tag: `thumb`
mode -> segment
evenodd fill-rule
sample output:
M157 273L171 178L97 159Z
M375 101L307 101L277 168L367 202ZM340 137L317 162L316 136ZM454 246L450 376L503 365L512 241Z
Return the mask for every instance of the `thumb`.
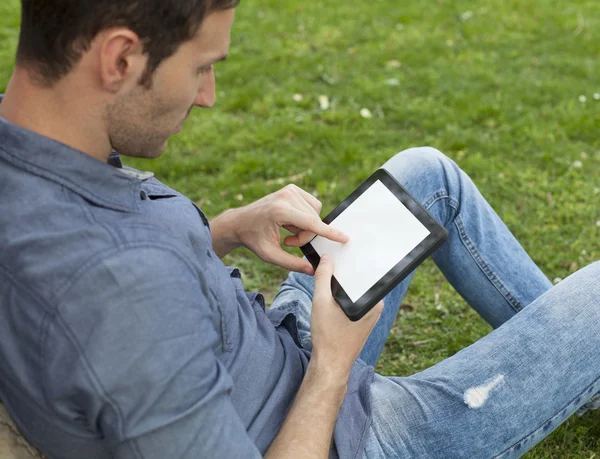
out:
M312 265L308 261L288 253L278 247L277 249L270 251L265 254L265 261L275 264L288 270L304 273L311 275L313 274L313 270Z
M331 296L331 279L333 275L334 268L332 258L326 254L322 254L321 258L315 274L315 292L326 292Z
M302 231L297 234L291 236L285 237L284 244L289 247L300 247L306 244L312 240L315 236L315 234L307 231Z

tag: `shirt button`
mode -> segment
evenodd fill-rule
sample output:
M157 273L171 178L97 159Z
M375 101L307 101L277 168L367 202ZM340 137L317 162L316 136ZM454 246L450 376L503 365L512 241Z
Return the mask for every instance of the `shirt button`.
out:
M147 200L148 198L148 197L145 191L143 190L140 191L140 196L141 200Z

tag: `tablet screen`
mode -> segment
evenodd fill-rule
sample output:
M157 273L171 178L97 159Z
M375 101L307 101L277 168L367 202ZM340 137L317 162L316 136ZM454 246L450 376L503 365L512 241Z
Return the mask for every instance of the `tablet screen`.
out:
M320 256L326 253L333 258L334 266L334 276L353 302L358 300L405 257L430 235L430 231L418 220L380 180L377 180L361 195L329 224L346 233L350 239L346 244L337 243L318 236L311 241L311 245Z

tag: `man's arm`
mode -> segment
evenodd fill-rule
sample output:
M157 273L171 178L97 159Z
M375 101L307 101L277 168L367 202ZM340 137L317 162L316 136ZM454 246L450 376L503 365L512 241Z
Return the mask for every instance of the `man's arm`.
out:
M197 276L183 255L161 248L144 246L132 249L116 249L96 262L67 289L61 301L59 325L80 357L58 351L51 356L61 362L50 362L48 366L69 368L75 387L65 387L59 379L47 383L57 385L49 392L63 394L82 394L77 401L76 411L81 411L105 440L115 458L216 457L259 458L260 453L249 437L230 399L232 380L212 350L220 344L213 327L212 314ZM313 353L306 376L280 431L268 451L267 458L327 458L336 417L343 400L351 368L383 309L379 305L359 322L349 321L331 295L332 264L325 255L317 272L311 324L313 339ZM45 343L52 349L64 348L64 341ZM80 385L83 381L90 383L85 391Z
M112 252L104 253L67 288L60 301L60 319L55 323L63 332L49 334L54 341L49 342L48 367L68 369L69 377L65 379L63 371L47 382L48 390L82 416L98 438L103 438L112 455L117 459L213 458L261 458L260 452L248 435L244 425L231 400L232 379L214 352L223 345L214 328L211 308L196 270L186 255L156 243L156 247L144 244L134 248L117 248Z
M316 365L312 359L301 387L280 431L266 454L265 459L294 458L327 458L333 434L336 418L340 409L346 393L348 375L336 375L326 367Z
M213 249L220 258L238 247L245 246L254 252L264 261L295 271L314 274L314 270L308 261L285 252L281 247L280 227L294 233L284 239L284 244L289 247L299 247L307 243L317 234L334 241L344 243L349 240L346 235L321 221L319 214L321 207L320 201L305 191L294 185L288 185L277 192L269 195L245 207L226 211L211 221L211 232L213 240Z
M271 445L265 457L269 459L294 458L302 457L308 459L327 458L329 451L336 419L344 398L351 369L373 328L377 322L383 309L383 302L379 304L358 322L353 322L348 319L333 298L331 292L331 278L333 274L333 264L327 255L323 256L315 277L315 289L311 319L311 330L313 345L313 353L306 374L299 391L279 433Z

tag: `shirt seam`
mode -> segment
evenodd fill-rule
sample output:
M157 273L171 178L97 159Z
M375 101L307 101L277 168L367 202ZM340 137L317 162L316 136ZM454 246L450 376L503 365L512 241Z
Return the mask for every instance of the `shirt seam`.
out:
M43 361L44 353L44 343L47 336L48 323L54 309L49 302L45 301L42 297L38 295L37 291L32 289L26 289L24 285L7 270L4 266L0 264L0 270L9 281L19 289L28 293L33 301L40 305L43 308L44 312L39 329L40 329L40 337L38 340L38 349L35 351L40 358L40 361ZM53 410L49 409L51 405L48 403L47 390L43 380L41 384L42 393L44 394L44 398L45 406L38 403L33 399L29 399L29 402L36 406L41 412L53 412ZM73 432L65 431L65 433L71 436L76 436ZM11 381L7 381L7 383L14 387L16 385ZM58 424L54 427L63 430Z
M48 311L52 309L50 305L33 289L28 289L16 278L12 274L4 265L0 264L0 272L4 277L21 291L27 292L33 301L41 306L44 311L44 316L41 321L40 330L40 339L43 335L43 323L45 322ZM36 350L36 354L41 357L42 341L38 338L38 349ZM44 408L34 401L34 403L40 410L44 411ZM8 383L14 386L14 382L10 381ZM43 390L43 383L42 386L42 391Z

